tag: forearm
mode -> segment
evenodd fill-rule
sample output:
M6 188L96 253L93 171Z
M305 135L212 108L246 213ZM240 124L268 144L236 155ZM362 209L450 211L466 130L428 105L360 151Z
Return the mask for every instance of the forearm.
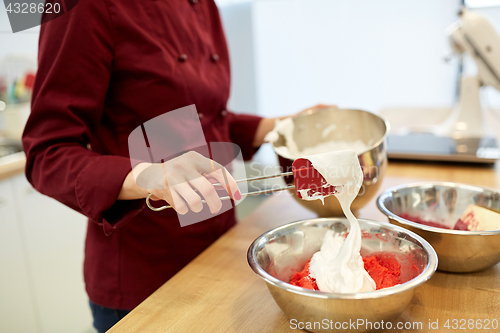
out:
M253 143L253 147L259 147L264 143L264 139L267 134L274 128L275 122L276 120L281 118L263 118L260 122L254 137Z
M147 190L138 186L136 182L136 177L134 177L134 173L138 175L149 166L152 165L149 163L140 163L131 170L127 175L124 181L121 189L118 196L117 200L130 200L141 199L145 198L148 194Z

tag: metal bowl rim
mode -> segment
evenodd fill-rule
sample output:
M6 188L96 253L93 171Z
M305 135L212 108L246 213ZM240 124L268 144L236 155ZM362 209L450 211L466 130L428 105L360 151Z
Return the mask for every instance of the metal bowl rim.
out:
M312 224L322 222L349 221L345 218L313 218L291 222L266 232L253 241L247 252L247 260L253 271L267 283L290 292L304 296L308 296L323 299L372 299L379 298L396 294L410 290L424 283L433 275L437 268L438 264L438 258L434 249L424 238L409 230L392 224L366 219L358 219L358 221L379 227L383 227L409 235L419 241L424 248L428 255L429 260L422 272L416 277L402 284L370 292L350 293L334 293L311 290L289 284L270 275L262 269L255 259L255 251L258 245L269 236L277 231L285 229L291 226L298 225Z
M467 231L446 229L424 225L404 219L388 210L385 206L383 202L395 192L399 190L407 188L426 187L441 186L448 187L452 187L470 190L479 191L486 190L494 192L500 195L500 191L495 189L486 187L469 185L460 183L448 182L417 182L413 183L405 184L392 187L386 190L381 194L379 196L376 201L378 209L388 217L393 219L404 225L407 225L419 229L431 232L464 236L472 236L477 235L492 236L500 234L500 229L487 231Z
M323 107L325 108L311 109L307 110L304 114L297 115L290 118L297 119L309 116L309 115L320 112L326 112L332 110L345 110L358 111L363 113L367 113L375 116L382 120L386 128L383 136L377 142L373 144L367 149L359 153L358 156L362 155L381 145L385 141L388 134L390 130L390 125L388 121L383 117L373 112L364 110L356 109L345 108L329 107ZM272 141L271 143L274 151L276 147ZM288 157L281 156L284 158L289 159Z

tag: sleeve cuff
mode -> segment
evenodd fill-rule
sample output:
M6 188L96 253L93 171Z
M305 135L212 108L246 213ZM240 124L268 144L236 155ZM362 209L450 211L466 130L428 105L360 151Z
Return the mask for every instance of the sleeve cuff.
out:
M78 204L84 213L92 221L102 226L105 234L109 235L116 229L123 225L137 215L145 206L145 200L117 200L125 178L131 170L131 163L128 158L119 156L99 156L91 159L87 165L79 174L76 180L75 192Z

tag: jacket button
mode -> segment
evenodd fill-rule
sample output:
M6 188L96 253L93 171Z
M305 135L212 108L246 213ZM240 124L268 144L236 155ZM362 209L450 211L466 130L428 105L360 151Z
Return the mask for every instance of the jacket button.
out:
M198 113L198 118L201 119L205 116L201 113Z
M227 116L228 112L226 110L222 110L221 113L222 116Z
M178 60L181 62L185 62L188 58L188 56L184 53L180 55L179 54Z
M197 4L199 0L190 0L190 3L193 5Z
M215 54L215 53L211 55L211 59L213 63L214 61L214 63L218 61L219 59L219 58L218 54Z

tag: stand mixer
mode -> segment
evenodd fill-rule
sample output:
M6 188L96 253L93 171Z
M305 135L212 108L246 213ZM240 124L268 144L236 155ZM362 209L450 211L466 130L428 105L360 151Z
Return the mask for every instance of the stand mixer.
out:
M481 15L464 8L459 14L460 18L447 29L450 44L454 53L459 55L468 54L477 65L477 74L473 76L462 76L460 80L459 97L458 105L454 109L446 121L437 125L423 129L409 128L410 132L403 135L392 134L388 136L388 158L451 161L485 163L493 163L500 158L500 152L495 135L485 122L484 110L481 105L479 89L483 86L492 86L500 91L500 37L488 20Z

